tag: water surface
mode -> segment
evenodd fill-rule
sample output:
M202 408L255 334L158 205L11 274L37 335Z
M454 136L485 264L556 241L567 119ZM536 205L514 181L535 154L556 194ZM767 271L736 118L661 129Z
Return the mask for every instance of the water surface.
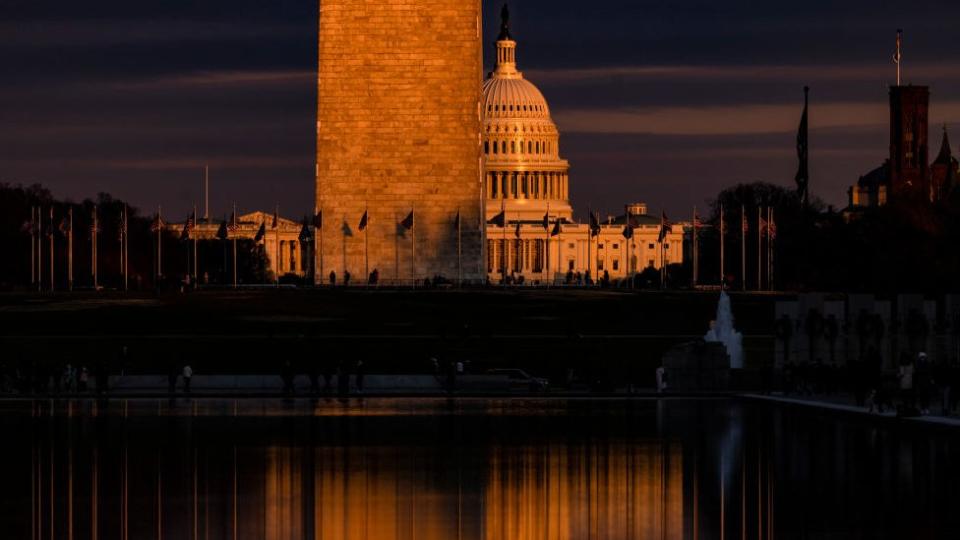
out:
M899 428L865 421L731 400L521 400L370 399L345 401L175 400L0 402L0 423L5 435L0 464L0 529L4 538L205 539L334 539L401 540L499 539L940 538L960 538L958 438L950 432Z

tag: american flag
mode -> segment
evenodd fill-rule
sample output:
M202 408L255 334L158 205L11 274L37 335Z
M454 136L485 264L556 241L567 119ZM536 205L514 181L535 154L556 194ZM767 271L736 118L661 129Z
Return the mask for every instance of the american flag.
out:
M745 234L749 232L749 226L747 217L744 209L741 214L741 218L742 232Z
M775 221L771 211L771 214L767 225L768 229L768 235L771 240L776 239L777 233L777 229Z
M665 213L666 212L662 212L661 219L661 226L659 235L658 242L662 243L666 239L667 235L672 232L672 224Z
M195 213L191 213L184 224L184 227L181 234L181 240L188 240L195 227Z
M768 225L766 220L764 220L762 216L761 216L758 223L759 231L761 235L767 232L767 229Z
M239 231L239 226L236 220L236 214L234 211L231 215L227 228L230 235L234 235Z
M164 223L160 215L157 214L151 224L150 228L151 232L156 233L162 230Z

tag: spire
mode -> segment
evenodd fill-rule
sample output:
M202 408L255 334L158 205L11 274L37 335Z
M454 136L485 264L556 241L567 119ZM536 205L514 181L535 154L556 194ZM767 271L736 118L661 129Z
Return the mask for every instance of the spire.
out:
M944 164L949 166L952 161L952 156L946 123L943 126L943 134L941 148L937 157L934 162L936 164Z
M504 2L501 12L501 30L499 35L498 40L510 40L512 39L509 28L509 22L510 16L508 4Z
M508 5L505 3L501 12L501 31L496 44L497 62L495 73L502 78L522 78L522 75L516 69L516 43L511 36L509 28L509 21L510 17Z

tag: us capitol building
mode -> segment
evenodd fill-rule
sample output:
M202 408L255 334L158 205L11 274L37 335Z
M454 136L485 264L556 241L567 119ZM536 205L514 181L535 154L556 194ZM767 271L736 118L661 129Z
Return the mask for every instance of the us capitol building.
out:
M517 70L517 43L510 33L507 9L496 46L496 66L482 85L484 181L486 225L486 269L490 282L499 283L505 274L524 283L563 283L570 272L590 275L595 279L607 273L611 279L621 279L650 267L658 270L665 264L683 263L683 229L676 224L660 243L661 217L648 215L646 205L641 203L626 205L624 214L616 216L599 216L592 236L590 223L575 222L569 196L570 164L560 155L559 132L551 117L549 106L541 91ZM632 239L626 229L628 224L632 226Z
M569 198L570 164L561 157L559 132L543 95L517 68L517 44L509 29L509 12L504 7L494 69L482 80L479 0L408 0L417 9L440 3L446 6L443 17L411 15L420 11L393 10L381 0L326 0L321 14L317 146L316 211L323 226L318 228L282 218L262 239L271 270L325 281L331 271L342 276L347 270L363 284L365 271L379 270L381 284L407 284L440 275L452 280L548 284L566 282L570 277L624 279L644 270L684 262L684 225L677 223L661 239L661 217L648 215L645 203L628 204L621 215L596 215L578 223ZM254 238L259 227L271 219L267 211L241 216L236 238ZM214 238L218 223L198 224L196 234L202 238ZM408 33L411 17L418 18L420 30Z

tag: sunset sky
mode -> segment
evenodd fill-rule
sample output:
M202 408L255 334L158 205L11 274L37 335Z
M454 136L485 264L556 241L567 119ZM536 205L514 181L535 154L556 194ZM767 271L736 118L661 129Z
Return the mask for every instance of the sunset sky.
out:
M941 124L950 123L955 153L960 142L960 51L956 21L960 20L960 2L863 0L786 2L717 1L652 2L636 0L517 0L511 3L520 70L545 93L561 132L561 152L571 163L571 198L581 216L589 204L605 213L621 212L623 203L642 200L681 218L725 186L741 181L766 180L791 186L796 164L794 140L805 84L812 86L811 137L812 192L832 204L845 205L845 188L884 159L887 152L887 88L895 74L891 59L896 28L905 29L904 82L931 85L931 155L939 149ZM48 185L57 194L78 200L104 190L151 211L160 203L168 214L185 214L199 197L204 163L212 169L212 210L224 214L234 200L245 210L269 208L278 200L283 214L294 218L312 210L317 2L312 0L90 0L0 0L0 55L5 69L0 85L0 182ZM489 70L500 2L485 2L487 65Z

